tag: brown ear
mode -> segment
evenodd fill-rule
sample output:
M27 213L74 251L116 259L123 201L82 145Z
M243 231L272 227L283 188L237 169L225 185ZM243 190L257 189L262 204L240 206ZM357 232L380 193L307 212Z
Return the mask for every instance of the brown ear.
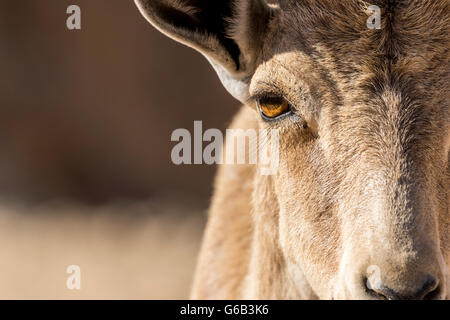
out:
M275 11L263 0L135 0L140 11L150 23L163 33L176 40L199 51L208 59L215 69L225 87L234 97L243 102L247 100L249 82L255 70L257 58L261 49L267 26Z

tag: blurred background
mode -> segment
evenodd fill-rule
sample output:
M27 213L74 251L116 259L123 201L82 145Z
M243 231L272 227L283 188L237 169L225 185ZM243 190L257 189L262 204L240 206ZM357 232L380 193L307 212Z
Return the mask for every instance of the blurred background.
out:
M0 298L45 299L85 298L90 299L164 299L187 298L203 229L215 171L215 166L174 166L169 153L175 144L169 140L172 130L185 128L192 132L194 120L202 120L204 128L224 129L240 106L225 91L209 65L201 55L168 39L150 26L139 13L133 1L87 0L24 0L18 1L0 0ZM69 31L66 26L66 8L72 4L80 5L82 14L82 30ZM68 265L79 265L81 269L81 290L67 290L66 284Z

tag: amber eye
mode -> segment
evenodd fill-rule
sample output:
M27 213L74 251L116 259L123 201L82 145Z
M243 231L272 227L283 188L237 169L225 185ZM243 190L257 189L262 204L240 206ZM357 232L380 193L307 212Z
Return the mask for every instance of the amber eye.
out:
M258 99L258 106L262 116L270 120L274 119L289 112L290 110L290 106L288 102L284 98L280 97L265 97Z

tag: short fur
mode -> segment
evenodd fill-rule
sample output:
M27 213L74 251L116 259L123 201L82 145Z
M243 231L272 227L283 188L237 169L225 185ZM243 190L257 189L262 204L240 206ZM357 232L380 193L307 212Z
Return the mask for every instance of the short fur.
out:
M448 161L450 149L449 66L450 2L446 0L398 1L390 0L369 1L355 0L282 0L279 6L267 6L259 0L222 1L230 8L255 8L251 10L227 10L220 33L215 28L204 38L177 25L174 37L174 21L162 20L160 13L149 5L160 0L136 0L141 10L155 26L167 34L201 51L212 62L228 90L246 104L234 120L232 128L278 128L280 132L280 168L274 176L260 176L255 165L222 165L216 178L215 190L192 293L192 298L207 299L288 299L444 299L450 297L450 222L449 205L450 167ZM293 114L279 121L267 123L258 115L253 95L274 94L285 97L292 104ZM366 8L374 3L382 8L382 29L368 30ZM372 265L380 268L382 285L371 289L369 269ZM202 1L177 0L202 11ZM208 8L220 16L221 9ZM230 65L230 55L235 63Z

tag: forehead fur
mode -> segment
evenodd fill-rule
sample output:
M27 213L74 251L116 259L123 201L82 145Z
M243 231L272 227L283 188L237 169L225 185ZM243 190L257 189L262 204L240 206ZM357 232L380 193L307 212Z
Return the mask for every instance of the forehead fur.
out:
M349 0L280 0L281 13L278 21L278 25L263 51L263 57L266 61L275 55L285 55L287 64L292 70L300 55L309 57L307 63L313 66L310 75L325 82L335 98L331 103L335 105L370 105L384 105L393 112L403 108L413 117L424 111L442 124L441 128L448 128L450 113L448 106L449 58L450 40L450 0L393 1L389 0L371 1ZM380 30L371 30L366 26L369 15L366 11L370 5L378 5L381 10L382 25Z
M450 2L446 0L423 0L419 1L391 0L368 1L354 0L281 0L282 16L282 26L295 33L300 32L301 35L309 36L316 40L339 42L345 43L354 40L359 44L371 45L390 58L394 58L411 49L413 45L419 44L424 45L439 45L448 44L449 39L448 35L450 14ZM382 28L376 32L368 29L366 24L368 17L365 10L372 5L380 6L382 19Z

